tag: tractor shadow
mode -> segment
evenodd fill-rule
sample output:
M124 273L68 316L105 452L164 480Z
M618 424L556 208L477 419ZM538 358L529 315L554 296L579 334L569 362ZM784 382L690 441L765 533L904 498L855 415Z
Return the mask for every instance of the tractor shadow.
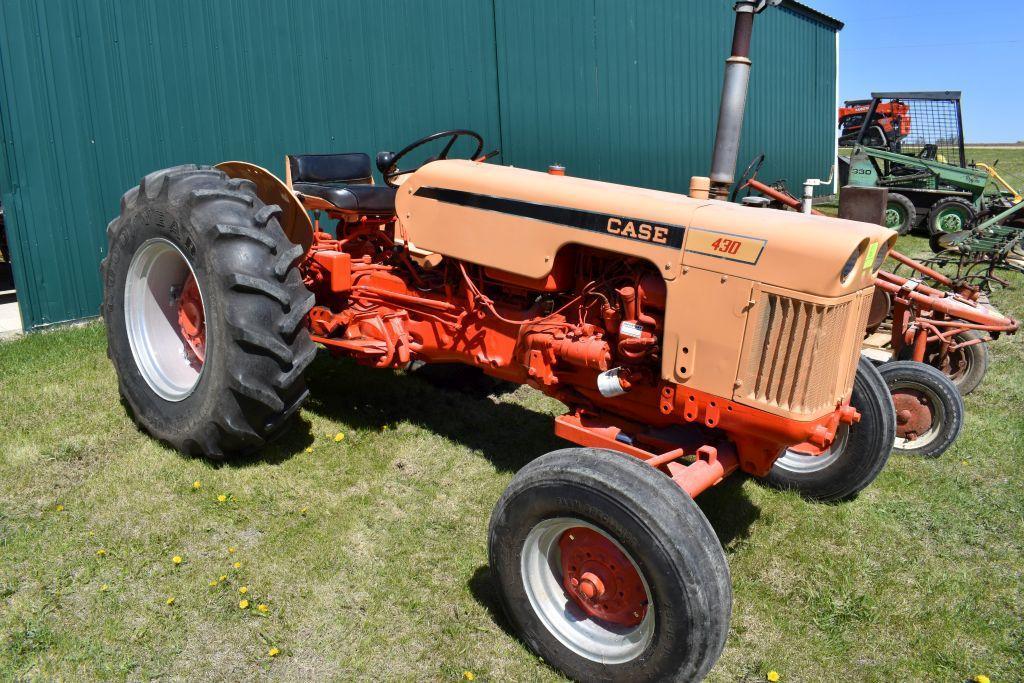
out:
M462 366L428 366L413 372L399 372L362 366L346 359L334 360L322 353L307 371L307 385L311 393L303 409L325 418L345 423L354 428L377 430L404 422L410 422L480 453L500 471L515 472L531 460L549 451L565 447L568 443L554 436L552 429L552 415L532 410L516 403L495 400L518 387L496 381ZM309 422L289 430L298 433L278 445L282 453L299 453L312 438Z
M333 360L322 353L306 375L311 394L304 409L323 417L359 427L377 430L406 420L480 453L500 471L515 472L532 460L548 452L574 445L555 436L553 432L553 414L534 410L516 403L494 399L518 387L498 382L462 366L425 366L422 370L404 373L365 367L348 360ZM735 475L699 495L697 502L726 550L748 538L750 528L760 516L760 509L752 502L745 486L746 476ZM277 446L283 454L300 452L312 439L309 422L303 421L302 427L292 429Z

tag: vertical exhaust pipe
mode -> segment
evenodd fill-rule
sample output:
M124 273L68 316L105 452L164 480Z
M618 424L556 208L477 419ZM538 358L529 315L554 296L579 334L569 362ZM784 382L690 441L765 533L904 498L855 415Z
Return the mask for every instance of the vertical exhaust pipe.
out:
M710 196L717 199L726 199L734 181L748 90L749 77L751 68L750 49L754 17L768 6L780 5L781 0L739 0L734 7L736 15L731 54L726 63L721 102L710 176L711 183Z

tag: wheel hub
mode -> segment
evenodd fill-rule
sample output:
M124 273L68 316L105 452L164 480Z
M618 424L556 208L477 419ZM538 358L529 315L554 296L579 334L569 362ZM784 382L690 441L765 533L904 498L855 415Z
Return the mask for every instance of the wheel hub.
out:
M192 355L200 364L204 362L205 357L206 335L204 309L198 285L193 274L189 273L188 278L183 287L178 304L178 322L182 337L186 345L186 352Z
M569 597L585 612L592 617L628 627L634 627L642 622L647 610L646 591L640 576L628 558L604 535L585 527L573 527L563 533L559 541L564 587Z
M902 217L901 213L898 209L890 207L886 210L885 214L886 226L890 228L897 228L902 222Z
M931 402L927 396L920 392L911 388L901 388L893 391L893 400L897 418L896 433L898 437L907 441L913 441L923 434L929 432L934 421L934 417Z

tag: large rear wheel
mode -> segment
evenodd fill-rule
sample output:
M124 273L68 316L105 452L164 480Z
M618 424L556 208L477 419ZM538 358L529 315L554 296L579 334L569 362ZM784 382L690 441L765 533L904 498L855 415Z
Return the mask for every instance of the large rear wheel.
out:
M220 170L187 165L151 173L122 198L121 215L108 225L109 252L102 264L104 287L103 315L107 325L108 353L117 371L120 390L136 422L146 431L182 451L218 459L255 450L279 433L307 396L302 374L315 355L315 348L303 323L313 300L295 266L303 249L287 240L277 220L278 207L262 204L251 181L231 179Z
M796 490L809 499L827 502L842 500L854 497L877 477L888 460L895 439L895 414L889 390L879 372L867 358L862 357L859 362L850 403L860 414L860 421L852 425L840 425L833 443L829 449L819 454L809 454L793 449L784 450L764 480L770 485L779 488Z
M490 522L489 547L490 562L504 609L526 643L541 657L573 679L610 681L701 680L712 667L724 648L731 608L731 587L726 559L715 533L693 500L662 473L636 459L606 450L574 448L552 452L528 464L517 474L496 505Z

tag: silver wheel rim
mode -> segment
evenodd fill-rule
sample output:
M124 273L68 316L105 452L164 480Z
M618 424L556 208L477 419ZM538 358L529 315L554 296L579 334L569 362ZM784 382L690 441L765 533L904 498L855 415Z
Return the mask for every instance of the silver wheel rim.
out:
M542 521L528 533L521 555L521 572L525 591L534 612L550 633L566 647L584 658L605 664L620 664L631 660L643 653L653 639L655 622L654 605L648 583L631 556L617 541L600 528L577 518L560 517ZM612 542L629 560L640 577L647 595L648 605L646 614L640 624L633 627L626 627L595 619L586 614L566 593L561 581L562 573L559 540L563 533L574 527L585 527L597 532Z
M188 356L177 318L178 296L189 275L196 276L191 265L178 247L166 239L154 238L144 243L134 255L128 269L124 300L125 322L129 344L138 370L151 389L159 396L169 401L181 401L190 395L197 385L202 372L202 364L198 365ZM200 299L205 303L200 284Z
M927 447L940 437L946 420L946 410L937 393L927 386L916 382L903 380L895 382L890 386L890 394L900 389L909 389L924 395L927 399L932 413L932 423L928 430L913 440L909 440L896 436L893 448L900 450L916 450Z
M832 445L820 455L809 455L800 453L791 449L785 449L776 461L775 466L785 471L797 474L804 474L822 471L832 465L844 452L849 438L850 426L842 423L837 430Z

